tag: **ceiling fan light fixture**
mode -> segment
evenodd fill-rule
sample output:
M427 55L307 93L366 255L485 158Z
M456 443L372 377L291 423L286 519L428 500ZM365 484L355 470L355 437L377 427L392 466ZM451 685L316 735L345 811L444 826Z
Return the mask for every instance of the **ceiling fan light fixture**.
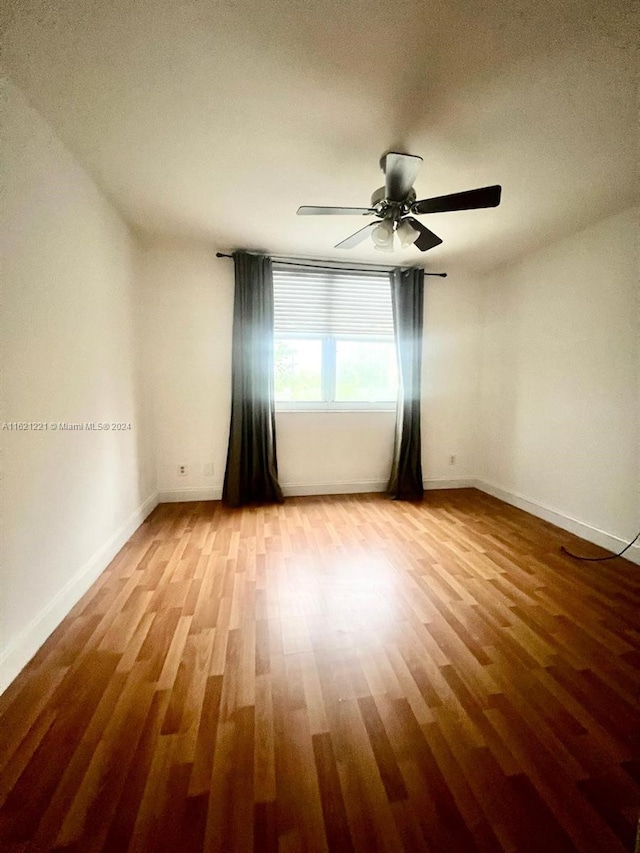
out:
M377 250L391 252L393 251L393 235L394 231L393 222L390 220L383 220L373 228L371 236Z
M397 232L401 247L404 249L415 243L421 233L412 226L407 220L401 220L397 227Z

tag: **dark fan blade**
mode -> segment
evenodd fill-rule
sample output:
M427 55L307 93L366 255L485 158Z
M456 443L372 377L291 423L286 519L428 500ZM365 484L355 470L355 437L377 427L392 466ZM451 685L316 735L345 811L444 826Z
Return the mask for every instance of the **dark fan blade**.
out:
M297 215L369 215L375 212L371 209L367 208L333 207L303 206L298 208Z
M347 238L336 245L335 248L348 249L353 248L364 240L375 226L380 223L376 221L368 224Z
M422 163L422 158L417 156L391 152L384 157L385 186L387 200L399 202L404 201L412 188Z
M411 212L418 215L422 214L494 207L500 205L501 189L500 184L491 186L417 201L411 206Z
M420 232L420 235L417 239L414 244L420 251L424 252L442 243L444 241L413 217L408 216L403 219L408 222L413 228Z

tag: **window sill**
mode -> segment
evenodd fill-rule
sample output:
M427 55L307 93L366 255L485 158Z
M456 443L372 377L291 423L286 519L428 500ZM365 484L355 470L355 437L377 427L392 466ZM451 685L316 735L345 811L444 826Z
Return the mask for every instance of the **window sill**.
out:
M306 406L291 404L293 405L285 407L276 405L276 414L289 413L305 414L312 413L326 413L330 414L341 413L347 413L351 414L356 413L360 414L383 413L387 414L396 412L396 405L363 407L346 406L346 407Z

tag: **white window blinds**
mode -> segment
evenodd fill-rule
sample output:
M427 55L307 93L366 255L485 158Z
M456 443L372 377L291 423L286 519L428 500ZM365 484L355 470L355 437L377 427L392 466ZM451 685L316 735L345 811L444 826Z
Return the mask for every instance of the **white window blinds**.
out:
M311 335L361 337L392 337L394 333L389 275L387 272L367 271L348 271L337 269L315 269L273 264L274 300L274 330L276 335Z

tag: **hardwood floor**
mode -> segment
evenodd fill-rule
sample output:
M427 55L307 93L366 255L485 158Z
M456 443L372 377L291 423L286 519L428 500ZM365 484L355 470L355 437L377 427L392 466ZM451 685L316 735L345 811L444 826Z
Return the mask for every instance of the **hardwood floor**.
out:
M640 809L640 568L622 559L599 564L577 562L559 553L560 543L593 554L598 549L475 490L428 493L423 505L392 502L376 495L289 499L284 506L228 511L218 503L160 505L0 700L0 848L7 851L363 851L631 851Z

